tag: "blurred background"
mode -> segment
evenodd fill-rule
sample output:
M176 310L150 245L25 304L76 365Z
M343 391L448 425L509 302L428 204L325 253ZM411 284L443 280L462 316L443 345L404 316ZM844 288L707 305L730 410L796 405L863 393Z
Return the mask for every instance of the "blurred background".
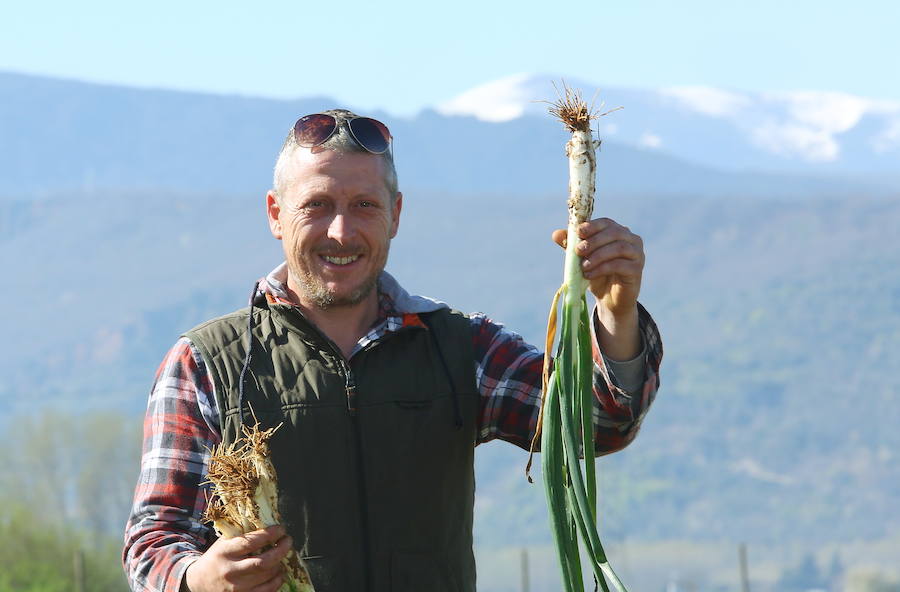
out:
M6 336L0 347L0 591L127 590L118 555L138 469L142 416L156 367L180 334L198 322L242 307L253 282L281 261L280 244L268 234L263 203L277 152L290 125L301 115L340 105L381 119L391 128L405 210L387 268L411 291L439 298L464 311L481 311L540 343L550 300L562 278L562 254L548 235L566 224L566 132L545 112L562 80L593 98L598 108L625 107L599 120L597 215L613 217L645 238L647 262L641 300L660 326L665 348L658 399L630 448L598 461L602 537L613 565L630 590L649 592L897 592L900 588L900 237L900 77L898 71L900 8L891 1L584 2L561 5L534 2L376 3L118 3L88 0L78 3L24 2L0 8L0 306ZM526 452L497 441L477 449L476 549L480 591L550 592L561 588L541 487L525 481Z

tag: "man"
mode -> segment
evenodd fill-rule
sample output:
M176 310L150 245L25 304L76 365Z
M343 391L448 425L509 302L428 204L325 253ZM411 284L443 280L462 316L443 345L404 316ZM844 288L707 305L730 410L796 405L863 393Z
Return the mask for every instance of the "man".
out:
M160 366L148 405L141 475L126 533L124 563L133 590L250 590L258 592L276 591L282 582L279 562L292 546L303 556L317 591L475 591L472 525L474 494L473 447L497 437L527 449L534 433L540 402L541 353L483 315L463 315L434 300L408 294L384 269L391 239L397 234L403 204L390 151L390 134L382 123L340 109L301 118L289 133L276 163L274 185L265 198L272 236L282 241L286 260L253 289L250 307L200 325L182 336ZM596 454L619 450L632 440L656 392L662 348L654 322L637 302L644 261L641 238L610 219L586 222L580 231L584 273L599 304L594 314ZM211 445L236 439L251 407L263 428L283 424L270 444L278 475L284 524L231 539L219 541L200 519L206 503L203 481ZM566 232L558 230L552 238L562 245Z

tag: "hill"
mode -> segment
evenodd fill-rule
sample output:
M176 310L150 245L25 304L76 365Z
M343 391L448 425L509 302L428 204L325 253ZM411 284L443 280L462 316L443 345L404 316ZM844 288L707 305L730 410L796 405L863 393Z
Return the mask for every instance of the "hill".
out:
M900 277L895 262L900 201L854 197L815 200L629 199L607 196L598 209L627 224L646 239L648 259L642 299L658 321L666 344L662 392L637 441L626 451L603 461L609 530L620 535L658 537L675 534L696 538L736 536L768 541L838 537L877 537L897 528L897 451L898 394L896 349L900 342ZM16 312L5 323L10 335L28 336L1 345L0 411L6 416L34 409L37 403L70 409L111 408L139 414L156 364L181 332L201 320L242 306L252 282L280 261L277 243L266 235L260 202L247 198L130 194L91 199L4 203L1 228L15 228L0 241L6 285L0 306ZM539 343L548 302L560 279L561 252L544 237L563 222L558 200L473 199L410 195L388 267L413 291L439 297L464 310L481 310ZM495 526L514 505L499 502L511 497L540 513L540 493L522 481L523 456L510 447L486 446L478 503L501 509L486 515L481 531L490 539L530 540L547 537L543 520Z

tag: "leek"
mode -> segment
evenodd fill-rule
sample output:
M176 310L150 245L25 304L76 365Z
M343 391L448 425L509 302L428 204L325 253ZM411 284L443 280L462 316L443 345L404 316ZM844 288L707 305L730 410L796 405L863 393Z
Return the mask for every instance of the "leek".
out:
M608 562L597 531L597 498L594 460L593 401L593 360L586 292L588 284L581 271L581 259L576 252L579 225L590 220L594 201L596 165L595 152L600 143L592 138L590 121L595 117L579 94L564 87L564 93L549 111L563 122L572 135L566 145L569 167L568 225L563 283L553 300L548 325L543 381L543 400L534 444L540 437L542 470L551 526L566 592L584 591L581 569L580 539L585 548L596 583L606 592L610 582L618 592L628 592ZM559 341L552 362L549 353L556 340L557 316L561 316ZM585 458L583 467L578 456Z
M278 509L277 476L270 460L268 441L280 426L260 431L258 421L252 428L244 427L244 436L230 445L221 444L212 450L207 478L213 489L213 496L209 501L205 515L206 521L211 522L219 537L232 538L248 532L279 524L282 520ZM282 561L285 578L279 592L314 592L308 572L296 551L292 549Z

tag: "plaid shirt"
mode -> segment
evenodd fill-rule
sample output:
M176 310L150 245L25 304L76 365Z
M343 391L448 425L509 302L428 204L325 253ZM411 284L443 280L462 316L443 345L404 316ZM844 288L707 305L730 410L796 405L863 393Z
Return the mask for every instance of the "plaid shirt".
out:
M201 355L185 337L172 346L159 367L151 391L144 425L143 456L131 514L126 527L123 563L133 591L178 592L185 570L215 539L215 532L200 520L206 507L207 489L200 484L205 480L210 449L221 441L214 389ZM527 450L534 434L540 407L543 354L516 334L481 314L470 315L475 356L475 374L481 397L477 444L500 438ZM639 305L639 325L644 351L631 362L614 364L601 354L594 338L595 445L597 455L618 451L633 440L659 386L658 371L662 356L662 346L657 328L646 310ZM417 314L446 305L408 294L385 272L379 283L380 319L358 343L351 356L369 342L409 324L421 324ZM283 283L284 263L259 284L269 302L288 302ZM628 363L643 373L643 384L628 394L618 385L612 368L624 369ZM594 334L599 320L595 309L593 316Z

